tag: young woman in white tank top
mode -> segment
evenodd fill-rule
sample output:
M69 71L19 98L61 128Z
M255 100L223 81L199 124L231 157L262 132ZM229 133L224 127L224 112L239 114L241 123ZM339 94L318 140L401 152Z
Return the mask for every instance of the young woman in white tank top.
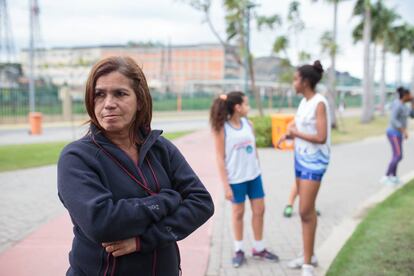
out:
M214 100L210 113L210 121L212 128L216 146L217 161L220 175L222 180L226 199L232 201L232 217L234 236L234 255L232 262L234 267L240 267L245 261L245 255L243 247L243 221L245 206L245 199L247 195L250 199L252 211L252 225L254 237L252 255L256 258L274 261L278 261L278 257L265 248L263 240L264 194L258 158L256 148L256 143L252 124L246 117L249 110L248 98L241 92L236 91L221 95Z
M299 205L303 237L303 255L289 262L288 266L292 268L302 268L302 276L309 276L314 275L314 270L313 266L317 264L317 260L314 254L314 245L317 222L317 216L315 208L315 202L323 176L328 166L330 157L330 123L328 106L327 101L323 96L315 92L315 86L322 79L323 68L319 61L315 61L314 65L304 65L298 68L295 74L293 84L296 91L304 96L298 108L295 118L294 123L288 127L288 133L279 142L279 143L288 138L295 138L295 167L296 183L300 201Z

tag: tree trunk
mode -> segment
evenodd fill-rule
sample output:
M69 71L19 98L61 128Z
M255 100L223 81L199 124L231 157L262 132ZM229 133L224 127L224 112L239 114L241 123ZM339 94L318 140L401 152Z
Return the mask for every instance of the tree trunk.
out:
M370 93L371 91L370 98L370 102L372 103L373 113L375 110L375 102L376 97L375 80L376 64L377 52L377 45L375 42L373 45L372 58L371 62L370 81Z
M336 49L335 50L331 52L331 69L329 73L328 97L329 111L330 112L331 124L332 128L336 128L337 126L336 109L336 101L337 95L336 90ZM332 31L333 37L333 42L336 48L337 22L338 3L336 0L334 3L334 12L333 33Z
M384 44L382 47L382 60L381 71L380 90L380 113L383 117L385 115L385 111L386 93L386 78L385 74L386 62L386 48Z
M402 71L403 53L401 52L398 57L397 64L397 86L401 86L402 84Z
M253 59L250 53L249 52L248 65L250 75L251 85L251 89L254 95L256 103L256 108L257 108L259 112L259 116L263 117L263 110L261 101L260 92L257 88L255 82L255 74L253 64Z
M366 1L365 5L364 18L363 38L364 44L364 64L363 87L362 110L361 123L369 123L372 119L372 105L370 99L371 99L370 82L370 52L371 30L371 12L369 2Z
M412 59L413 63L412 65L411 80L411 86L410 90L412 95L414 95L414 55L412 55Z

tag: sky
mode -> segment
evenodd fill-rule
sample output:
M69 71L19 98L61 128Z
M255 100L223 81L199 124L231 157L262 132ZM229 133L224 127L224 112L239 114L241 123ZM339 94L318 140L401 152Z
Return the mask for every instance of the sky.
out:
M40 11L39 23L42 40L45 47L69 46L83 46L107 44L123 44L129 41L156 41L175 45L205 43L216 43L217 41L208 27L203 21L203 14L195 10L179 0L67 0L63 1L49 0L38 0ZM329 56L322 54L319 39L323 32L332 30L333 6L325 0L314 1L310 0L301 0L301 14L306 29L295 37L290 36L294 42L290 44L288 55L294 60L297 50L303 50L310 53L313 59L320 59L325 67L330 67ZM363 46L361 42L354 45L351 35L353 27L357 24L359 19L352 17L352 10L356 0L346 0L339 3L338 18L338 37L339 51L337 59L337 70L346 71L357 77L363 77ZM8 0L8 4L10 24L13 34L15 44L18 51L22 48L27 48L29 40L29 0ZM251 48L255 57L269 56L275 37L287 34L286 26L278 27L273 30L263 30L259 32L254 21L251 21ZM257 13L261 15L279 14L285 21L290 0L255 0L259 5L256 9ZM414 25L414 0L385 0L386 5L394 9L401 15L403 20ZM221 35L225 37L224 9L222 5L222 0L212 0L213 4L211 14L213 23ZM403 81L409 82L414 68L414 59L405 53L403 68ZM386 77L388 83L396 80L396 56L388 55ZM378 56L376 75L379 80L380 60Z

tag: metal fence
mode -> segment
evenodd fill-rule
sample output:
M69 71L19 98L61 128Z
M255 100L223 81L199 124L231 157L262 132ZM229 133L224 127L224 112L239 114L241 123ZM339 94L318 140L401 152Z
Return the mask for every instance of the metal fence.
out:
M29 96L27 87L20 88L4 88L0 89L0 123L22 123L27 121L29 111ZM174 111L178 110L181 104L181 111L194 110L209 110L215 96L211 94L202 92L190 94L181 94L181 101L178 100L176 94L168 93L161 93L153 92L152 94L154 111ZM59 94L59 88L55 86L42 86L36 88L36 111L43 113L45 121L59 121L64 119L62 113L63 113L62 100ZM267 94L262 97L262 104L264 108L273 109L277 110L288 107L297 107L301 98L296 95L289 97L287 95L279 94L270 96ZM72 107L72 114L71 118L86 118L86 113L83 98L72 98L71 109ZM347 95L344 100L347 107L352 107L361 106L361 96L357 95ZM252 108L256 108L254 97L249 97Z

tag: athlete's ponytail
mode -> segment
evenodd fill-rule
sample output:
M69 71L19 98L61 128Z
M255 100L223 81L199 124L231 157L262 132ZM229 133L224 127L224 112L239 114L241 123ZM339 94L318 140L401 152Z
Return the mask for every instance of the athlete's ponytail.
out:
M210 123L213 131L218 132L220 131L224 124L234 113L234 108L237 104L241 105L243 102L245 94L239 91L234 91L227 94L222 94L215 98L211 107L210 112Z

